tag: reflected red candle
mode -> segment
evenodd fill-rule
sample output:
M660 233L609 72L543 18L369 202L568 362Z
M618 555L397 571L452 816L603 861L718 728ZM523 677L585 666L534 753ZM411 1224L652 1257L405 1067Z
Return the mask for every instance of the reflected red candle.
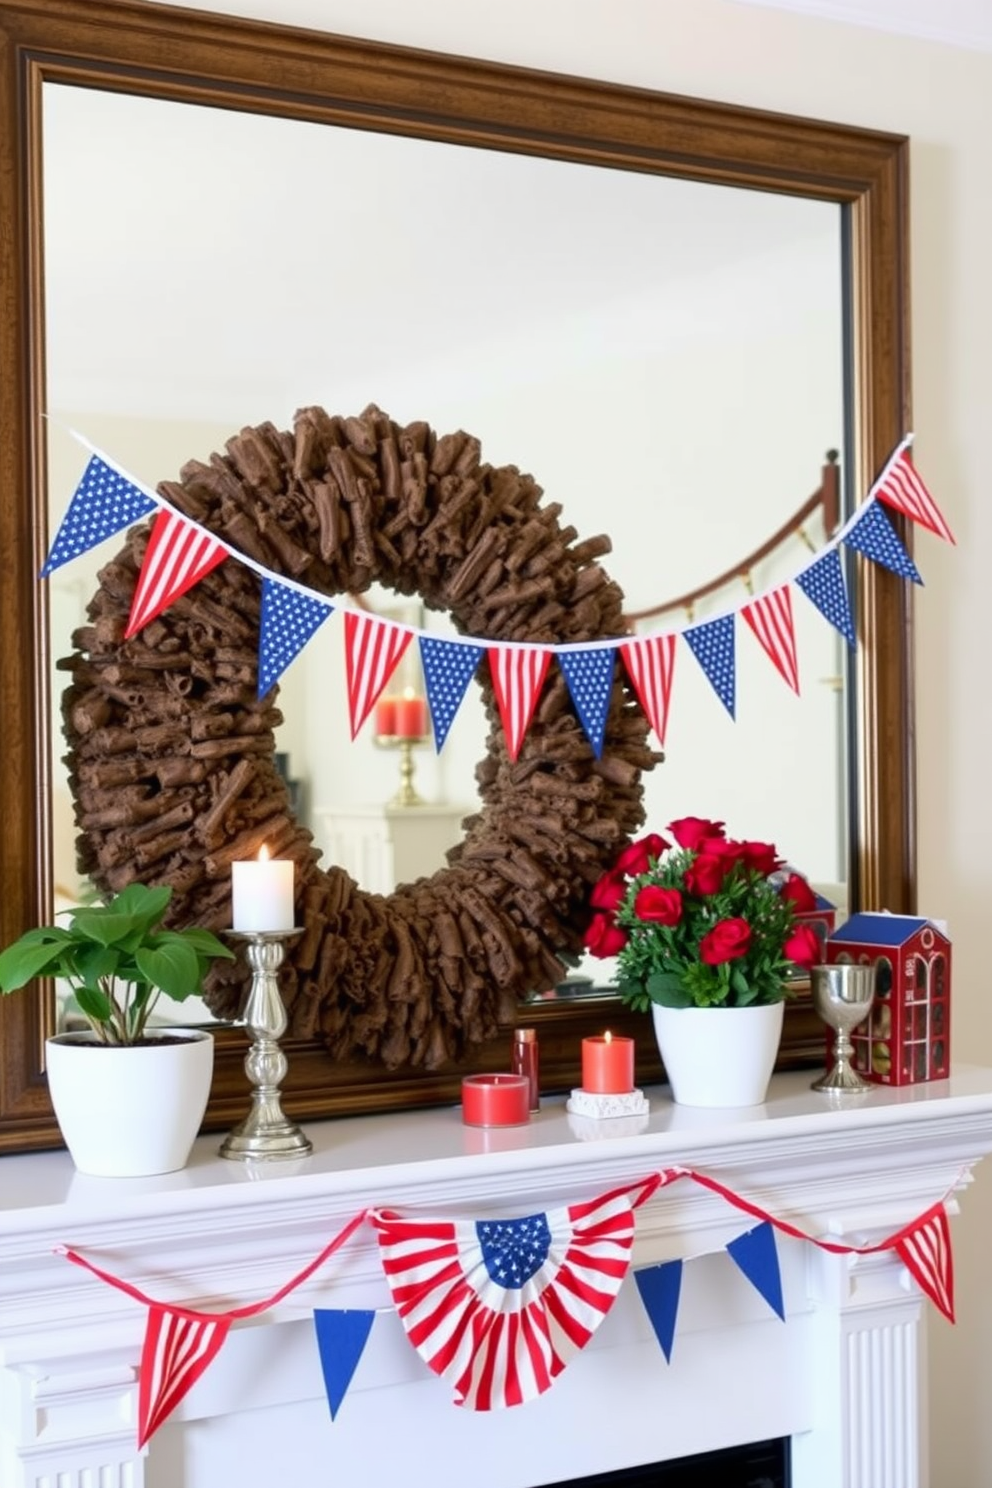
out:
M377 704L375 712L375 727L378 735L390 737L396 735L396 713L397 699L388 697L380 699Z
M526 1124L530 1113L530 1083L526 1076L507 1073L486 1073L466 1076L462 1080L462 1115L464 1124L482 1127L514 1126Z
M627 1037L617 1037L607 1032L601 1036L586 1037L582 1041L582 1089L590 1093L601 1094L626 1094L634 1090L634 1039Z
M425 737L428 731L427 702L424 697L405 695L395 699L395 735L400 738L417 739Z

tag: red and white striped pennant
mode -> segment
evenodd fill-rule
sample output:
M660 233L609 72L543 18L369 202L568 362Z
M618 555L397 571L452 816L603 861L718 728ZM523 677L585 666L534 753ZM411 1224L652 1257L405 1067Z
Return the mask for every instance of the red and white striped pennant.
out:
M551 652L542 649L493 647L488 652L491 674L510 758L516 761L549 667Z
M925 1293L951 1322L955 1321L953 1287L953 1257L948 1220L942 1199L909 1227L894 1238L893 1246L911 1274Z
M162 508L156 516L133 598L125 638L130 638L229 556L226 548L214 538L171 509Z
M883 472L871 493L887 504L951 543L956 542L947 522L912 462L908 444L904 444Z
M741 611L743 617L786 682L798 695L799 689L798 664L790 587L785 585L748 603Z
M139 1373L138 1428L138 1447L143 1446L183 1399L212 1361L224 1343L232 1322L232 1316L199 1314L156 1304L149 1309Z
M355 738L388 682L412 638L412 633L384 623L374 617L347 610L345 614L345 630L347 686L352 738Z
M660 743L664 748L673 676L676 642L676 634L666 634L625 643L619 649L641 705Z

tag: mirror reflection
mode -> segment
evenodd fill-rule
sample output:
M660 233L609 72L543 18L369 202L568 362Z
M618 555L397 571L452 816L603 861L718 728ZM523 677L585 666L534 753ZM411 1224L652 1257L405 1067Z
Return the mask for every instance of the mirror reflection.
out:
M831 204L45 83L44 91L46 319L51 530L62 515L88 454L71 436L75 428L136 478L154 487L191 458L205 459L241 426L268 421L287 428L297 407L317 402L332 412L356 413L373 401L401 422L424 418L440 433L463 427L479 437L486 460L528 470L583 537L606 531L614 544L606 565L637 612L698 586L739 563L793 515L817 484L826 449L843 451L841 211ZM843 647L830 626L800 596L794 606L802 693L795 697L742 624L737 627L737 719L732 721L686 647L678 646L665 764L645 779L647 821L655 828L685 813L726 819L734 834L769 839L831 896L842 897L846 875ZM484 719L470 691L439 757L430 745L415 749L416 785L425 807L389 807L399 784L397 753L376 746L373 721L353 743L348 726L340 616L331 617L282 679L283 750L302 816L326 851L373 890L437 868L474 802L474 766L484 753ZM53 656L65 655L114 540L55 573L49 581ZM72 819L64 768L55 763L55 884L63 902L77 898ZM809 554L798 534L751 571L756 592L792 575ZM448 619L390 594L365 596L411 623L444 633ZM709 597L695 620L740 604L743 582ZM641 623L643 634L684 625L679 613ZM825 533L813 520L804 535L816 547Z

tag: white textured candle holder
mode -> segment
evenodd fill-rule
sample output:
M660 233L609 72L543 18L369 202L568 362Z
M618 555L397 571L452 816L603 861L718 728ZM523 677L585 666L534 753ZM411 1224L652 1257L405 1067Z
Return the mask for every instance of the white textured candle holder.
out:
M615 1117L600 1121L594 1118L569 1114L567 1120L572 1135L581 1141L612 1140L638 1136L647 1131L650 1124L650 1115L646 1112L637 1116Z
M622 1093L595 1093L577 1087L572 1092L565 1109L571 1114L601 1120L642 1115L650 1112L649 1102L640 1089Z

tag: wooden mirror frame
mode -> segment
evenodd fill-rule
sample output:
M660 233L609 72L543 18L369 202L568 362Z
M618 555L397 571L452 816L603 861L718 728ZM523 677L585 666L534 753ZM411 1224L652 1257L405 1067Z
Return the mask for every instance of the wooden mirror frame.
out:
M909 425L907 206L908 141L902 137L500 65L127 0L0 0L0 548L4 567L0 596L0 780L4 818L0 841L0 946L52 916L47 588L37 579L48 545L43 418L45 390L42 237L42 84L55 81L598 165L818 198L842 206L847 277L848 480L861 496ZM858 649L852 677L850 880L853 904L906 912L915 906L911 586L876 565L862 563L857 580ZM290 1072L283 1087L287 1108L298 1120L457 1099L462 1068L431 1076L333 1064L320 1045L289 1045ZM0 1000L0 1152L59 1144L43 1069L44 1038L51 1030L51 998L24 994ZM594 1000L528 1007L527 1019L540 1029L543 1084L556 1089L576 1084L580 1036L609 1024L639 1036L638 1077L644 1083L661 1075L646 1019ZM247 1092L240 1030L220 1030L208 1127L224 1127L244 1115ZM782 1064L819 1060L823 1030L806 1002L788 1008ZM483 1050L475 1067L491 1066L494 1054Z

